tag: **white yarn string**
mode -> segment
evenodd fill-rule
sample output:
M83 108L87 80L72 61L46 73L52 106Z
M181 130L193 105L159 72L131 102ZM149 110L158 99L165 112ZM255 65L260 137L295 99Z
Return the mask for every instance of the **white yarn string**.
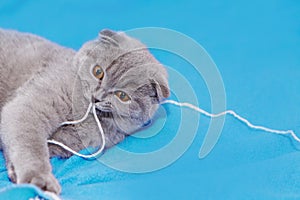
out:
M258 126L253 124L246 119L237 114L236 112L232 110L228 110L217 114L212 114L204 110L189 103L183 103L177 102L173 100L166 100L161 103L162 104L172 104L181 107L186 107L194 110L208 117L215 118L228 114L231 115L240 121L244 123L250 128L257 130L259 130L276 134L286 135L290 134L297 142L300 142L300 140L297 136L293 130L278 130L269 128L262 126Z
M96 122L102 139L102 143L101 148L100 148L94 153L87 155L81 154L75 151L69 147L64 144L53 139L47 140L47 142L53 144L57 145L70 152L73 154L86 159L93 159L98 157L103 151L105 147L106 142L105 139L104 132L102 128L101 124L97 116L96 111L95 105L92 103L90 103L88 108L85 114L82 118L78 120L72 121L63 122L61 125L61 126L68 125L77 124L82 122L87 119L87 118L92 108L93 115Z
M92 107L93 107L93 103L90 103L87 110L85 114L81 119L73 121L67 121L60 124L60 126L68 125L72 125L80 123L84 121L88 116Z
M257 130L259 130L276 134L287 135L291 135L296 142L300 142L300 140L297 136L293 130L282 130L272 129L267 127L255 125L245 118L237 114L235 111L231 110L227 110L220 113L214 114L208 112L196 106L189 103L184 103L186 102L181 103L173 100L166 100L160 103L163 104L172 104L181 107L186 107L196 111L208 117L215 118L226 115L231 115L235 118L247 125L250 128ZM106 143L105 138L104 132L102 128L101 124L97 116L96 111L95 104L91 103L90 103L86 112L84 116L80 119L79 120L63 122L60 126L76 124L83 122L88 116L91 110L92 110L93 115L96 122L102 139L102 143L101 148L100 148L94 153L87 155L81 154L75 151L69 147L62 143L52 139L46 141L49 143L57 145L70 152L80 157L88 159L95 158L96 158L103 152Z

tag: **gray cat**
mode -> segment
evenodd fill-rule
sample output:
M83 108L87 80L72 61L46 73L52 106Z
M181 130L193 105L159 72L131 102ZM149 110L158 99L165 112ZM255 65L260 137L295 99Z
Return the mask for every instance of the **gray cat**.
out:
M102 142L95 120L91 114L81 124L61 126L61 122L76 120L82 117L91 103L95 104L97 109L97 115L102 125L105 134L106 148L110 147L123 140L125 136L131 134L140 128L152 118L161 100L169 96L169 89L167 79L167 74L163 66L154 58L143 44L121 32L115 32L108 30L101 31L98 38L86 43L78 52L60 46L35 35L0 29L0 128L1 144L5 157L9 176L12 181L18 183L32 183L45 190L59 194L61 190L59 183L52 174L49 157L58 156L66 158L73 155L60 147L52 144L47 144L47 139L54 139L67 145L78 151L89 146L98 147Z

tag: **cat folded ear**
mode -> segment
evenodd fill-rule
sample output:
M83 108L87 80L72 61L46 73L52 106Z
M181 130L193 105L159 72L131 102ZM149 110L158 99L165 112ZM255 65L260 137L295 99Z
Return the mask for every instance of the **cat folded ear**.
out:
M162 74L156 74L156 75L151 81L152 88L155 90L156 95L155 95L157 99L158 103L159 103L164 99L169 97L170 96L170 92L168 84L167 76L166 76Z
M108 29L104 29L99 32L99 38L100 38L102 42L116 46L123 49L133 50L136 49L141 49L146 47L141 43L141 42L136 39L129 37L125 32L119 31L113 31Z
M100 31L99 34L100 38L102 36L110 37L113 37L116 33L116 32L109 29L104 29Z
M119 42L117 36L118 38L118 33L114 31L108 29L104 29L99 32L99 38L100 38L102 42L110 44L110 45L119 46Z

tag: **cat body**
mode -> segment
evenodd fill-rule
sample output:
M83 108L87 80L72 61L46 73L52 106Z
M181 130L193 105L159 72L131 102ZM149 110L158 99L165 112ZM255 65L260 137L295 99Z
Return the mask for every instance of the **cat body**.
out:
M63 47L35 35L0 29L0 132L1 144L5 157L10 179L17 183L32 183L45 190L60 193L60 188L59 184L52 174L49 159L52 156L68 157L72 154L58 146L46 144L48 139L54 139L78 151L90 146L97 147L102 144L97 125L91 114L85 121L76 125L61 126L62 122L80 119L84 115L90 103L95 103L97 110L97 114L105 133L106 149L124 140L125 136L133 133L149 121L157 109L160 101L169 95L166 71L150 53L143 44L121 32L115 32L108 30L101 31L99 37L94 40L88 42L78 51Z

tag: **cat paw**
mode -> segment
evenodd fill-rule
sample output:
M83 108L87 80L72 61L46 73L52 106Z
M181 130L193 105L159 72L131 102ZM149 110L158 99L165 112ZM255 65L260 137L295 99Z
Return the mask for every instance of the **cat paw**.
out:
M18 182L17 181L16 175L13 165L12 166L11 162L7 162L7 166L8 176L10 180L14 183Z
M20 179L19 180L17 176L17 182L18 184L22 183L26 183L33 184L45 191L47 191L52 192L56 194L60 194L61 190L61 188L58 182L54 176L51 173L47 174L38 174L31 172L29 173L28 173Z
M16 181L17 181L15 172L13 168L8 168L8 176L10 180L14 183L16 183Z

